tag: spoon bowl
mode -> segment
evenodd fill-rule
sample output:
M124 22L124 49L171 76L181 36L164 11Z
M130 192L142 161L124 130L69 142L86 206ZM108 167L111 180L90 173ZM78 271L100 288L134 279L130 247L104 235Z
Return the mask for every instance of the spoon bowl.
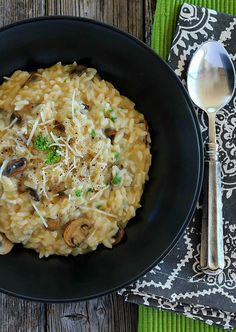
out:
M215 41L209 41L211 42L204 43L195 53L190 63L187 76L187 85L190 96L194 103L204 111L215 112L222 108L231 100L234 91L235 79L234 80L235 73L233 64L226 49L219 43Z

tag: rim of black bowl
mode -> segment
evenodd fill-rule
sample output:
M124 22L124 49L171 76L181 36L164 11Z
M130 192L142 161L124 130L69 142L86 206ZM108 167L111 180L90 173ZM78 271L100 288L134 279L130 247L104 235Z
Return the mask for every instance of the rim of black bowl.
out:
M0 27L0 32L13 28L16 26L22 25L38 21L69 20L86 22L95 25L102 26L115 32L121 34L135 42L147 50L150 54L158 59L167 69L180 88L190 109L190 113L193 121L198 140L198 153L199 157L198 180L191 206L183 224L174 239L163 253L150 265L137 275L116 287L109 289L105 292L101 292L84 298L62 299L51 299L37 298L16 293L0 288L0 291L6 294L14 296L23 299L40 302L49 303L64 303L82 301L99 297L116 291L136 281L137 280L153 268L158 262L162 260L175 245L191 220L193 216L201 190L203 178L204 164L203 143L199 123L191 100L185 88L177 76L167 62L160 57L154 50L142 41L129 33L121 30L111 25L88 18L65 15L54 15L48 16L36 17L18 21L7 25L1 28Z

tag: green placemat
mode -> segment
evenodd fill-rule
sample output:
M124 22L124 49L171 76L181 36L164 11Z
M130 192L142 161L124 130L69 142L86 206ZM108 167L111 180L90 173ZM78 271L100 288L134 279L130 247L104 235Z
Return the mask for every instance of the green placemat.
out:
M173 36L175 31L177 18L180 7L183 3L188 3L200 6L206 7L217 10L217 11L236 15L236 0L179 0L157 0L157 4L152 34L152 48L157 51L158 54L166 60L169 52Z
M138 332L223 332L227 331L234 332L236 331L236 329L232 330L227 330L206 324L198 320L194 320L178 314L172 313L167 311L159 310L142 306L139 306L139 317Z
M157 0L157 4L153 27L152 40L152 47L159 55L165 59L167 59L176 26L177 17L180 7L184 3L188 3L200 6L202 6L217 10L217 11L236 15L236 0L161 0ZM220 328L208 325L200 321L187 318L181 315L169 312L141 306L139 306L139 314L138 331L141 332L219 332L227 331ZM229 331L236 332L236 329Z

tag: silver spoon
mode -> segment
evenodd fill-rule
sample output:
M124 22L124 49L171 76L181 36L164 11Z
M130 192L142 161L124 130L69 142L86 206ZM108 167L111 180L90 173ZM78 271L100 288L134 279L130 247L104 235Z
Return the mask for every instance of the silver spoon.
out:
M216 142L216 135L215 124L216 112L227 104L232 97L235 86L235 72L234 67L229 55L223 46L219 43L215 41L210 41L203 44L194 54L190 62L187 75L187 85L190 96L195 104L207 113L209 122L209 140L205 147L205 164L203 188L203 206L202 229L201 241L200 264L202 270L207 274L218 274L223 270L224 266L223 231L222 208L221 185L220 163L218 159L218 146Z

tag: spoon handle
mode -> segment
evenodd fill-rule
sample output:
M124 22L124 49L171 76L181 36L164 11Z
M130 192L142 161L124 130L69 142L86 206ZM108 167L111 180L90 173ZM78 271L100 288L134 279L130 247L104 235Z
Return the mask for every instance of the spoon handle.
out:
M223 234L222 206L221 189L221 184L220 163L218 159L218 146L215 142L206 144L205 159L205 166L203 188L203 207L202 230L201 241L200 264L203 271L207 274L218 274L223 270L224 266Z

